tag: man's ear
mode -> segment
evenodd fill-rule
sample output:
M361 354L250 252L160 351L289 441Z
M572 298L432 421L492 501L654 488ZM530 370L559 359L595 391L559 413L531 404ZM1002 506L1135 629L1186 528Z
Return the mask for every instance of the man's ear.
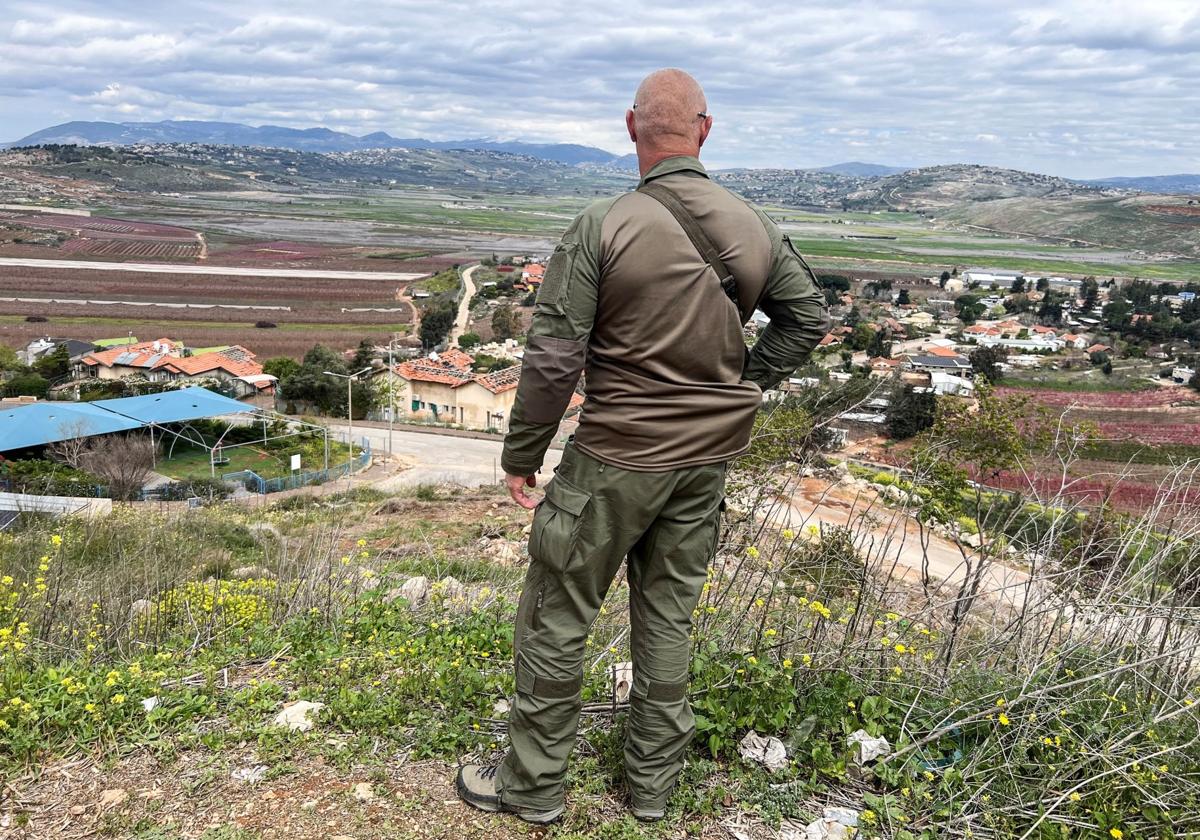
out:
M702 147L711 129L713 122L713 118L711 114L704 119L702 123L698 142L698 146Z
M631 109L627 109L625 117L628 132L631 142L637 143L637 136L634 118L635 112Z

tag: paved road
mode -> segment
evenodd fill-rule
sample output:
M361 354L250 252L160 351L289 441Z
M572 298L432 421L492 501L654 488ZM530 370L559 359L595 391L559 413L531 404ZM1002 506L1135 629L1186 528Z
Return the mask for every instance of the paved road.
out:
M477 291L473 281L473 273L481 266L477 264L465 270L462 275L464 290L459 306L456 319L448 339L448 346L453 347L457 346L457 341L466 331L469 319L471 300Z
M184 274L333 279L372 279L407 282L426 275L417 273L321 270L317 269L279 269L189 264L153 264L122 262L95 262L91 261L14 258L0 258L0 267L47 268L137 272L161 274Z
M449 482L471 487L495 483L504 477L499 464L502 446L500 441L396 430L393 439L393 454L412 466L403 472L375 485L385 492L422 484ZM383 428L354 426L355 439L367 436L375 453L386 453L388 448L388 430ZM561 450L550 449L539 482L547 482L561 456ZM336 435L344 437L347 425L334 423L329 426Z

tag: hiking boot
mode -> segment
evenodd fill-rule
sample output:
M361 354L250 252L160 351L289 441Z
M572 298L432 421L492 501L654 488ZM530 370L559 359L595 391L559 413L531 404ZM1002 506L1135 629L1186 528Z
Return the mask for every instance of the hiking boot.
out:
M636 805L631 805L631 811L634 817L640 822L651 823L662 820L665 816L665 808L643 808Z
M457 793L464 802L478 809L488 812L504 812L513 814L522 820L534 824L548 824L558 819L564 811L563 806L547 810L537 810L518 807L504 804L496 790L495 777L499 766L466 765L459 768L456 783Z

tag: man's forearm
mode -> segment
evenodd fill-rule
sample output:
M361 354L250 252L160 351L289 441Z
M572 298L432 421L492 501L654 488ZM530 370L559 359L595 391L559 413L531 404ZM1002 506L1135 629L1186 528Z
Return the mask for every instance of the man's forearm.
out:
M806 308L801 317L773 319L760 336L749 356L743 378L756 384L764 391L774 387L805 361L829 329L830 319L824 307L818 304Z
M525 421L514 411L505 440L500 464L506 474L526 476L535 474L541 467L547 450L552 442L559 427L558 421L547 423L533 423Z

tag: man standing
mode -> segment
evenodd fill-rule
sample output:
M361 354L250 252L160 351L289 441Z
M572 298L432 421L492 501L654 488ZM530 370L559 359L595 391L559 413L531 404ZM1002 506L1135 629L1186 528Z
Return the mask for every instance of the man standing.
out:
M509 811L529 822L550 823L564 812L564 778L578 723L586 637L622 561L628 559L633 682L624 757L633 814L644 821L662 818L695 726L686 695L691 625L718 535L727 462L745 452L762 395L803 362L829 328L823 295L806 263L766 215L708 179L697 155L713 124L701 87L684 71L665 68L645 78L625 119L643 176L638 191L594 203L575 219L552 256L539 292L502 462L513 500L529 509L536 505L525 489L532 486L581 374L586 370L586 400L580 424L534 517L529 544L531 562L517 612L515 635L516 694L510 716L508 753L501 765L461 767L456 784L463 800L486 811ZM772 319L748 354L742 328L757 307Z

